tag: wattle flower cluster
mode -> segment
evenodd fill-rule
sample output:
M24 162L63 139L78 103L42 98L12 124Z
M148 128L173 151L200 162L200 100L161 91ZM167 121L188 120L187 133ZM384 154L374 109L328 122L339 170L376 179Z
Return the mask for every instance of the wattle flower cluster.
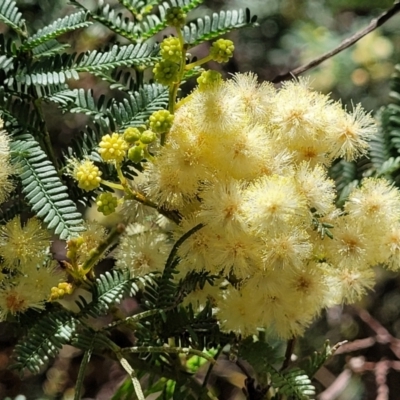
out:
M344 302L355 302L374 282L373 266L381 264L395 270L400 268L400 192L384 179L367 178L351 192L343 208L337 209L335 184L327 175L327 168L339 157L352 160L367 152L369 139L376 131L373 119L358 106L348 113L339 103L309 89L304 81L287 83L278 91L269 83L258 84L256 77L250 74L240 74L228 81L213 79L208 85L206 81L189 96L179 103L167 141L141 178L140 187L152 201L164 209L177 211L182 216L181 225L173 230L176 239L201 222L205 226L188 238L179 249L181 273L207 270L221 278L215 286L206 285L202 292L192 294L197 301L211 299L223 330L237 332L245 335L255 333L258 327L270 328L281 337L287 338L301 334L316 315L325 307ZM168 249L165 245L160 256L160 232L150 228L124 236L117 255L117 266L129 268L135 264L134 273L143 273L162 268ZM146 257L140 248L142 243L152 249ZM330 227L328 234L321 235L320 226Z

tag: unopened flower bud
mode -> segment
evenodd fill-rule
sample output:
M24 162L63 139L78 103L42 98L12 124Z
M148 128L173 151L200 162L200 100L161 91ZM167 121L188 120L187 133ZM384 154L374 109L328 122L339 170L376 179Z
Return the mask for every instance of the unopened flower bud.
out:
M144 144L149 144L155 141L157 136L156 137L156 133L151 130L147 130L143 132L140 138L140 141Z
M126 142L130 144L132 144L136 142L140 139L141 133L139 129L134 127L128 127L124 132L123 137Z
M234 46L233 42L230 40L224 39L220 39L218 40L212 44L212 46L210 50L210 55L215 62L221 63L226 62L233 56Z
M166 21L168 25L173 27L180 28L184 26L186 18L186 15L184 11L179 7L172 7L167 10L166 15Z
M128 159L135 163L140 163L144 157L144 149L143 147L139 145L140 146L135 146L129 149L128 154Z

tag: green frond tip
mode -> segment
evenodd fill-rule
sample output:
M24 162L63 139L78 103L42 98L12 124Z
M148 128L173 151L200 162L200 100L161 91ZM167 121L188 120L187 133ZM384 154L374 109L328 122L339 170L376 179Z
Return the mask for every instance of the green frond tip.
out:
M25 41L21 47L21 50L24 51L32 49L36 47L67 32L90 26L92 22L88 20L88 13L83 11L79 11L79 12L72 14L66 16L58 19L51 24L41 29L31 36Z
M140 125L147 121L152 113L161 109L167 109L169 93L168 87L157 84L149 84L129 95L128 98L120 102L113 102L108 109L108 114L110 121L114 121L119 128L115 129L119 132L123 132L128 127Z
M266 369L268 370L270 376L272 387L279 392L278 393L288 397L293 398L297 400L308 400L315 395L315 388L312 384L310 379L306 373L303 370L296 368L282 372L278 372L274 367L270 366Z
M47 363L49 359L56 356L59 352L62 346L69 343L74 335L77 328L80 325L78 320L74 318L72 314L63 309L56 310L52 309L37 320L36 324L30 329L25 337L16 345L13 355L13 361L12 368L22 372L25 368L34 374L40 372L40 368Z
M300 363L306 373L309 377L313 377L318 370L325 364L327 360L331 358L338 348L346 342L340 342L335 345L332 348L328 339L324 344L323 348L319 351L315 351L311 356L306 358L304 362Z
M2 70L6 73L14 68L14 58L10 57L8 57L5 55L1 55L0 58L0 70Z
M19 166L19 175L25 196L35 214L42 219L49 229L54 230L55 235L59 235L61 239L67 239L76 235L80 232L84 230L82 218L74 203L69 197L67 188L60 179L54 166L48 159L46 154L41 148L38 142L33 138L22 140L15 140L11 145L12 163Z
M78 1L74 0L70 0L70 2L82 10L90 13L91 19L100 23L119 35L132 42L136 42L136 35L133 33L135 25L134 22L122 16L122 13L118 13L108 4L103 2L99 2L97 9L95 11L91 11Z
M21 36L26 37L27 35L24 27L25 25L25 21L22 17L21 13L17 7L15 0L2 0L0 6L0 22L4 23Z
M264 374L266 370L270 364L275 364L283 362L283 357L279 353L279 348L273 348L269 343L262 341L255 341L252 336L248 337L240 343L238 354L238 357L247 361L251 364L257 374Z
M166 18L168 10L172 7L179 7L183 13L187 14L191 10L201 4L204 0L170 0L167 2L163 2L160 4L158 4L158 12L159 16L152 14L145 16L140 23L136 25L134 30L136 37L136 41L142 41L147 39L153 36L162 30L167 26L167 22Z
M30 72L22 71L14 77L16 81L30 85L40 85L45 86L51 84L63 83L68 79L72 79L79 80L79 72L97 73L112 70L118 67L132 67L136 66L145 68L153 65L157 59L155 55L156 50L155 47L144 44L122 46L114 45L110 50L102 51L93 51L80 54L76 57L67 54L57 55L45 59L41 59L32 65ZM7 83L10 86L14 81L10 79Z
M196 22L192 22L183 28L183 35L187 43L192 47L204 42L221 36L235 29L246 27L255 26L257 17L255 16L251 17L249 9L241 10L233 10L221 11L218 13L213 13L212 17L206 16L202 18L198 18Z
M56 54L58 54L63 52L68 48L70 47L70 44L66 43L60 43L56 40L55 39L51 39L51 40L45 42L39 45L32 49L33 56L36 60L42 57L50 57Z
M125 272L117 270L113 270L99 276L91 287L93 298L92 302L88 303L82 298L77 303L77 304L81 310L79 314L80 317L97 317L108 312L108 310L116 304L120 303L123 298L129 295L132 296L138 292L139 288L136 283L136 279L130 277L129 272Z

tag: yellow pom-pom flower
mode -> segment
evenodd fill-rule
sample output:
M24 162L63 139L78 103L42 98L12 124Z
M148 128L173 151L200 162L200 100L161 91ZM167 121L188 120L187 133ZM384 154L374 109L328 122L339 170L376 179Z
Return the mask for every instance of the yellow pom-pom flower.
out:
M113 133L112 135L108 134L103 136L99 145L99 153L104 161L109 162L122 162L125 156L126 152L128 148L128 143L124 140L123 136L117 133Z
M162 48L161 49L160 53L162 58L166 60L169 60L176 63L180 63L180 62L182 58L182 48L181 43L179 39L174 37L170 37L165 39L164 39L160 46Z
M61 282L56 286L51 288L50 301L54 301L64 297L66 295L72 294L74 289L72 284L67 282Z
M96 189L100 186L102 173L97 166L94 165L93 161L86 159L82 161L72 160L71 163L73 167L72 175L74 179L78 180L78 187L86 191L90 191Z

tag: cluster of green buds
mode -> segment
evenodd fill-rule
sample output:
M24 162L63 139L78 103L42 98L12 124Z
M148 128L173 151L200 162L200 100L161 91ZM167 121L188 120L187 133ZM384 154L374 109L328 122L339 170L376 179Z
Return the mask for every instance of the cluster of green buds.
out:
M183 66L182 66L185 56L183 48L184 43L181 30L185 23L186 15L180 7L172 7L167 10L166 19L168 25L176 28L179 37L169 37L163 40L160 46L161 60L155 64L153 71L155 79L160 83L167 86L177 84L181 79Z
M107 216L115 212L116 209L118 205L118 198L114 196L113 195L113 194L109 192L104 192L99 195L96 200L97 210L103 214L105 216Z
M157 110L149 117L149 129L142 129L135 127L130 127L126 129L123 135L124 140L131 146L128 151L128 159L135 163L140 163L145 158L152 158L148 151L148 146L157 140L157 134L162 134L169 131L173 122L173 115L167 110Z
M154 67L153 71L155 80L164 85L171 86L178 84L182 78L184 72L204 64L209 61L215 61L219 63L227 62L233 55L234 45L231 40L223 39L219 39L212 44L209 55L199 60L184 66L185 57L186 59L184 38L181 30L185 24L186 14L180 7L172 7L167 10L166 17L166 21L169 26L176 28L177 33L177 37L169 37L164 39L160 45L161 51L160 50L161 59Z
M215 84L217 84L222 81L222 75L218 72L214 70L206 70L208 71L203 71L199 77L197 78L198 88L199 91L203 91Z

